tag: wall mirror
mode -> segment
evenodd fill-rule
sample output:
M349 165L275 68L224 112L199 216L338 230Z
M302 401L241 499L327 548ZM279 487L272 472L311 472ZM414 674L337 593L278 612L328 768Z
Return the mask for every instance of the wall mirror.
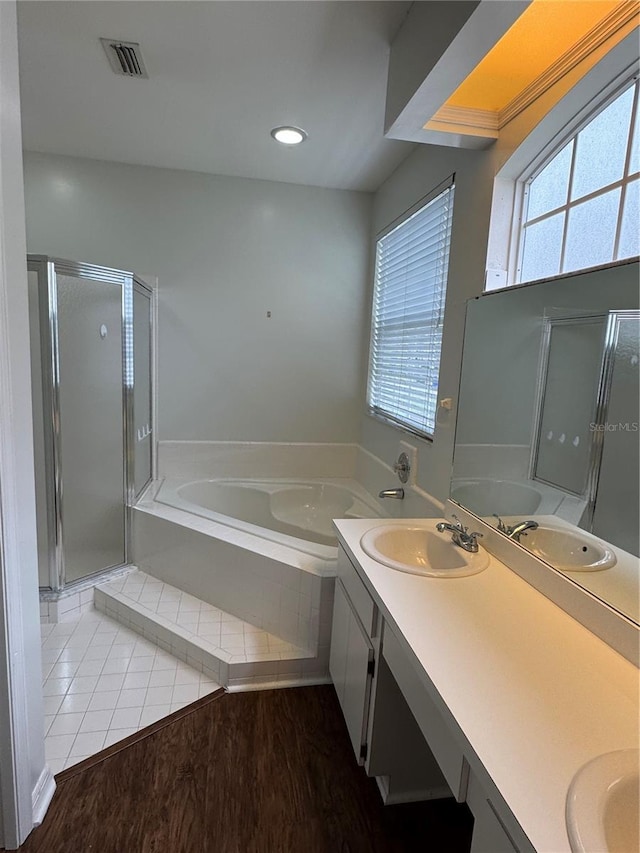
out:
M467 307L459 404L450 498L499 530L635 622L640 623L639 520L639 380L639 265L634 261L486 294L470 301Z

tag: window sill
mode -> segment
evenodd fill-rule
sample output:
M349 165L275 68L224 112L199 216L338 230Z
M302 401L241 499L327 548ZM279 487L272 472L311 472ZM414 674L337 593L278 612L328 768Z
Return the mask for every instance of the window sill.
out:
M384 415L367 408L366 414L373 419L406 434L416 437L427 443L432 444L434 440L434 435L420 431L396 420L389 416Z

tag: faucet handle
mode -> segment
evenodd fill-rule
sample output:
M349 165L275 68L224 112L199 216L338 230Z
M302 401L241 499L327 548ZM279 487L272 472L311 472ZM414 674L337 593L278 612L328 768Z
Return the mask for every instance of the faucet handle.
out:
M498 522L497 526L497 530L502 533L508 533L508 528L498 514L494 513L491 516L496 518Z
M394 473L397 473L399 478L402 483L407 483L410 473L411 467L408 455L402 451L393 466Z
M468 531L468 527L463 526L459 519L457 515L453 514L452 513L452 517L455 521L455 525L458 530L463 533L465 533Z

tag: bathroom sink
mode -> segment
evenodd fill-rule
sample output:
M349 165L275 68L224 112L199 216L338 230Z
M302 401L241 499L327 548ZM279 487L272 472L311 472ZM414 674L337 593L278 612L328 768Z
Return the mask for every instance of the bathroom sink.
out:
M578 529L574 530L541 525L537 529L528 531L520 538L520 543L535 555L563 571L597 571L609 568L615 565L616 557L613 551L603 543Z
M365 553L376 561L396 570L409 573L435 577L459 577L474 574L486 568L489 562L489 556L482 548L476 553L471 553L452 543L450 535L438 533L424 526L395 524L376 527L368 531L362 536L360 544Z
M577 772L569 788L566 806L566 820L571 848L574 853L627 853L640 850L639 815L639 773L640 751L636 749L627 749L602 754L586 764Z

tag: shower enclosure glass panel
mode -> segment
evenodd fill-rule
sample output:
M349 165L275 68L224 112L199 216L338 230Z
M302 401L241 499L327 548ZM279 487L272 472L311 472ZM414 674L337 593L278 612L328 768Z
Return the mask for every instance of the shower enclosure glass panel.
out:
M151 368L151 292L134 280L133 305L134 376L133 409L134 434L133 438L135 450L134 457L134 483L135 497L140 494L152 477L152 406L151 389L152 385Z
M124 452L122 285L70 275L56 275L59 376L60 454L62 484L62 505L65 582L71 582L101 570L125 563L125 498L126 492Z
M129 562L131 507L137 493L147 484L152 472L152 291L130 272L30 254L27 259L30 325L39 570L40 585L55 596L67 585L90 577L95 578ZM139 442L134 424L139 424Z

